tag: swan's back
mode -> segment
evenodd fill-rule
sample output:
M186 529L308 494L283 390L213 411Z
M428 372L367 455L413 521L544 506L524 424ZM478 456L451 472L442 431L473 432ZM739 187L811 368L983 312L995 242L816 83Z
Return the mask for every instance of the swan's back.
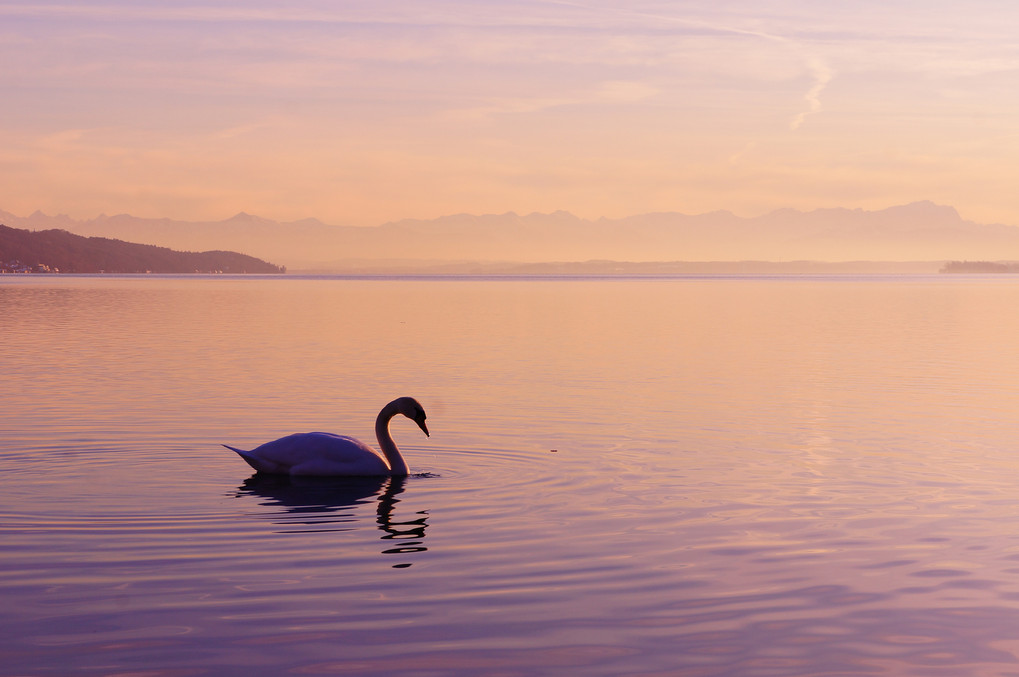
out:
M392 418L400 414L414 421L427 437L428 433L425 411L414 398L400 397L384 406L376 418L375 431L381 450L381 455L355 438L322 432L293 434L262 445L250 451L223 445L237 453L255 470L263 473L297 475L350 476L406 475L410 471L390 434L389 425Z
M224 445L237 453L253 468L259 472L274 474L305 475L385 475L391 472L387 462L369 447L355 438L323 432L293 434L264 444L252 450L247 451Z

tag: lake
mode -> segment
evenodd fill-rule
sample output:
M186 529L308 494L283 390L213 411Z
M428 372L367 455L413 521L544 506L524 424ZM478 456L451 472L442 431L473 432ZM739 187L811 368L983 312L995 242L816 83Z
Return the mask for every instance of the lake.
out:
M1019 278L1012 276L875 276L630 279L349 279L316 277L4 276L0 281L2 404L0 411L0 674L12 676L399 675L718 675L1019 675ZM413 473L403 480L295 480L259 477L221 442L246 449L292 432L323 430L353 435L375 446L372 423L386 401L411 394L426 408L431 438L400 416L391 429Z

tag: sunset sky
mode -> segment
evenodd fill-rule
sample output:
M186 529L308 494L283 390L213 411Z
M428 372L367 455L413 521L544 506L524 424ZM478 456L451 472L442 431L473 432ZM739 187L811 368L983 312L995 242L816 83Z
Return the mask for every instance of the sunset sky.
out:
M198 220L222 220L241 210L282 221L316 217L334 224L371 225L402 218L431 218L447 214L569 211L588 219L659 211L694 213L725 209L750 217L778 208L858 207L871 210L924 199L955 206L967 220L1019 224L1019 4L1004 0L890 0L544 1L540 0L246 1L113 0L58 2L0 2L0 208L24 216L36 210L90 219L102 213Z

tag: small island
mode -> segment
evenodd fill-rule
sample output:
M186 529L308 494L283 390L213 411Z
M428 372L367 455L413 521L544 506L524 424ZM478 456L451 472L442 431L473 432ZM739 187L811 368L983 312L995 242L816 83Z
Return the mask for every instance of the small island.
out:
M287 268L269 263L257 258L230 251L182 252L152 245L136 244L108 238L79 236L63 230L30 231L0 225L0 273L141 274L147 273L170 274L284 274Z
M977 273L981 274L988 273L1019 273L1019 263L1015 262L969 261L949 261L940 270L941 273L959 273L970 274Z

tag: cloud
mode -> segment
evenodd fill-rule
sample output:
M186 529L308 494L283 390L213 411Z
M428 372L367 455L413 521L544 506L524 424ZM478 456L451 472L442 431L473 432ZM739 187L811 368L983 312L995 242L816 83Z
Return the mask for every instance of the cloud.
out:
M709 11L701 15L679 15L629 8L612 8L602 7L602 11L612 14L621 19L636 19L642 22L652 21L655 25L679 27L708 35L731 36L760 39L779 45L793 52L810 75L811 85L803 96L807 108L797 113L790 121L789 130L794 131L800 128L807 117L822 110L821 93L834 77L834 72L821 57L812 53L806 37L789 37L778 30L753 27L741 27L736 19L723 13L715 14ZM592 10L589 6L569 0L558 0L555 4L579 10Z
M481 119L500 114L525 114L534 113L558 107L621 104L635 104L657 95L660 90L646 83L635 81L608 81L597 84L594 88L556 97L530 97L494 98L483 105L465 109L453 110L449 113L453 118L464 119Z
M602 83L601 87L595 98L605 102L631 103L645 100L653 97L659 93L659 89L645 83L630 81L611 81Z
M807 104L807 109L798 113L790 122L790 130L795 131L801 126L808 115L818 112L822 109L820 94L833 78L833 72L824 62L816 58L811 58L807 64L813 79L813 85L803 97Z
M78 18L89 18L98 20L149 21L183 20L188 21L257 21L292 22L341 20L337 14L318 12L246 8L180 6L136 6L124 4L86 2L78 4L46 4L6 3L0 4L0 15L44 17L65 19Z

